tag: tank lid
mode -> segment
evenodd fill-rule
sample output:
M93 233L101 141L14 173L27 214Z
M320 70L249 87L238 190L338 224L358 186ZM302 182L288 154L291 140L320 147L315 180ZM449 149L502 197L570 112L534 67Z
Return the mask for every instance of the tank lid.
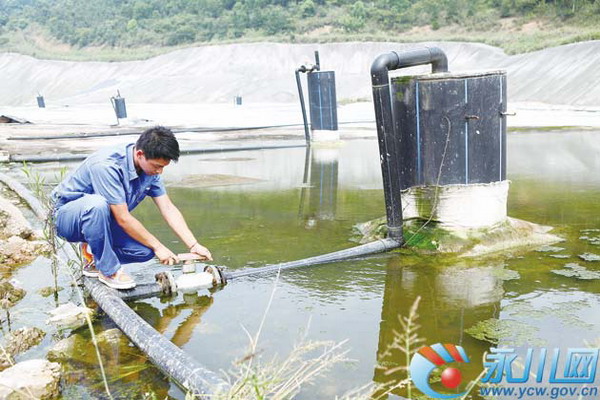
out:
M413 75L399 76L392 78L392 82L400 81L404 83L407 79L412 80L426 81L435 80L462 79L468 78L472 78L489 76L506 75L506 70L470 70L472 71L451 72L447 72L431 74Z

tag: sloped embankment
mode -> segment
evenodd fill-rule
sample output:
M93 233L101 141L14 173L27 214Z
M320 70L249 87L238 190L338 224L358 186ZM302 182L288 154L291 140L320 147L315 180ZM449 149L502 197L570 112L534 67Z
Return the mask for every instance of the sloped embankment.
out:
M370 99L371 95L369 68L374 58L381 53L418 46L418 44L351 42L327 44L285 44L265 43L204 46L180 50L146 60L127 62L74 62L42 60L16 54L0 54L0 69L6 78L0 88L0 105L12 106L34 104L36 94L40 91L55 104L82 104L104 102L119 89L132 103L191 103L230 102L233 96L240 94L249 102L296 102L294 71L300 64L314 61L313 51L319 49L323 69L336 71L338 99ZM555 104L586 106L600 105L600 40L562 46L520 55L508 56L500 49L476 43L423 43L441 47L448 55L451 70L456 72L474 69L507 69L509 76L509 97L511 101L534 101Z

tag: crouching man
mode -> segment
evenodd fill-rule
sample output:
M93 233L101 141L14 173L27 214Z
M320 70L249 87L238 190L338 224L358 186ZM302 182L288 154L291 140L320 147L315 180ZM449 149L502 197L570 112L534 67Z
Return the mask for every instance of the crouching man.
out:
M85 276L96 278L113 289L129 289L135 287L135 281L122 269L122 264L147 261L155 255L162 264L169 265L178 262L177 256L148 231L130 212L147 196L151 197L164 219L191 252L206 260L213 260L209 250L200 244L188 227L182 215L168 197L160 175L171 161L177 161L180 154L178 142L170 130L163 127L154 127L143 132L135 144L119 145L99 150L92 154L73 172L68 175L52 192L56 230L58 235L70 242L81 242L81 248L85 263L83 270Z

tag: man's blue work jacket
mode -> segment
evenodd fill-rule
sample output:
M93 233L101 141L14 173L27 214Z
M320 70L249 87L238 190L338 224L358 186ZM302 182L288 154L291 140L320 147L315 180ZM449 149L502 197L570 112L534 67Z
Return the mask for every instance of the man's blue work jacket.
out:
M133 157L134 143L123 145L113 146L101 149L92 154L74 171L68 175L52 193L52 198L55 203L55 209L86 194L94 194L101 195L110 204L127 204L129 211L133 210L146 196L156 197L164 195L166 191L160 175L147 175L143 172L137 173Z

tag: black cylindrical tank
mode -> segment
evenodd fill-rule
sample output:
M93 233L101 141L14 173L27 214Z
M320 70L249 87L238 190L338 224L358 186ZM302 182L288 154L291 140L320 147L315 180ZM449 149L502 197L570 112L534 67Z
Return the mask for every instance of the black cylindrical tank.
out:
M316 71L307 73L311 125L313 130L338 130L337 107L335 81L335 71Z
M127 118L127 113L126 109L125 98L121 97L119 96L111 98L113 105L114 110L117 118L120 119Z
M394 129L399 142L401 189L423 185L434 185L488 183L506 180L506 71L488 71L484 72L457 74L450 73L392 78L392 93Z
M37 103L39 108L45 108L45 101L43 96L39 95L36 97Z

